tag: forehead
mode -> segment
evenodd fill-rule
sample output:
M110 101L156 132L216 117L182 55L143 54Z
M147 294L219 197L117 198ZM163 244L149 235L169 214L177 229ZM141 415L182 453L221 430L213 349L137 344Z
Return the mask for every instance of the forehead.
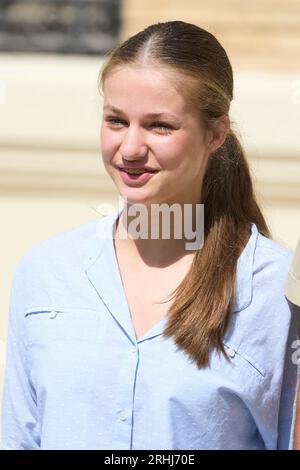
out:
M115 66L110 70L106 78L105 82L114 78L119 80L121 76L125 80L137 80L145 82L154 83L158 83L162 86L170 86L175 77L179 78L179 74L174 70L169 67L157 65L141 64L124 64Z
M105 106L113 106L122 110L128 106L137 108L144 106L153 108L157 106L161 108L167 107L174 112L187 112L187 103L182 93L180 93L180 84L182 81L177 73L169 68L162 68L146 66L124 66L117 67L110 72L103 83L104 101ZM158 110L153 110L154 114Z

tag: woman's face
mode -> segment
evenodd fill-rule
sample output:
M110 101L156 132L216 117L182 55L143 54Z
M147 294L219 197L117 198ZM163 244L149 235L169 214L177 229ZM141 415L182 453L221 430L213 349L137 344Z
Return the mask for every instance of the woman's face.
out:
M167 71L161 73L157 68L126 66L113 70L106 79L103 87L104 99L103 120L101 130L101 143L102 157L107 171L113 180L121 196L126 198L129 203L157 204L166 203L193 203L200 202L200 191L209 152L204 140L204 135L195 111L188 109L185 100L167 78Z

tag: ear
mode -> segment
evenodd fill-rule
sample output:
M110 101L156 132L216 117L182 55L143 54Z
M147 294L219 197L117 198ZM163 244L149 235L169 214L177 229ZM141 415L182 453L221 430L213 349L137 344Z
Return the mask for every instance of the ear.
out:
M223 115L219 118L218 118L211 128L211 135L210 140L208 144L208 148L211 153L215 152L218 148L222 146L226 139L228 133L230 129L230 119L228 115Z

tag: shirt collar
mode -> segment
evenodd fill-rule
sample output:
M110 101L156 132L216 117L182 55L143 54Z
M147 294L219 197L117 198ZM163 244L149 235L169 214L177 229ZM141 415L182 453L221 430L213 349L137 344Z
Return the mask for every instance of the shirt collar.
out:
M86 275L104 304L107 308L113 319L131 343L136 344L136 337L127 300L123 286L114 248L113 235L116 220L123 209L121 209L102 219L100 219L96 225L94 236L85 259L85 269ZM139 339L139 342L162 333L163 329L157 326L148 331L146 335Z
M136 338L127 301L118 266L115 253L113 239L113 232L116 220L123 209L119 209L103 219L99 219L95 226L95 232L84 261L86 275L115 320L124 331L130 341L136 343ZM253 284L253 268L254 256L258 235L258 230L255 224L251 223L251 234L246 246L239 257L237 265L237 283L236 296L233 309L234 313L240 312L249 306L252 300ZM149 339L162 333L166 318L159 322L144 336L138 342Z
M237 281L236 298L234 303L233 312L238 312L243 310L249 306L252 300L253 288L253 274L254 256L257 243L258 235L259 233L256 224L252 223L251 226L251 232L250 237L244 249L240 255L238 259L237 268Z

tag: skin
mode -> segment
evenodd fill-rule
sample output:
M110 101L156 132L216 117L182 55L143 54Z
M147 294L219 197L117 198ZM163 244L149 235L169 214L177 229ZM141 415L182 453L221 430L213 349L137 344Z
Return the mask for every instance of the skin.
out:
M195 205L201 201L201 187L209 155L223 144L230 126L228 115L222 116L211 130L205 133L200 124L196 110L189 108L183 97L172 84L168 78L173 71L156 67L152 65L130 66L115 68L106 78L103 89L104 96L103 117L101 129L101 148L103 160L106 170L114 182L121 196L126 197L128 204L142 203L150 210L151 204L189 203ZM123 240L118 240L118 231L122 222L121 215L116 235L116 249L125 253L132 267L143 267L150 266L160 268L169 266L185 258L185 264L190 264L193 253L185 251L185 239L142 239L134 240L129 237ZM149 181L139 187L124 183L116 166L120 164L128 165L133 163L142 166L146 165L158 171ZM165 113L158 118L149 117L149 113ZM123 112L115 111L115 107Z

